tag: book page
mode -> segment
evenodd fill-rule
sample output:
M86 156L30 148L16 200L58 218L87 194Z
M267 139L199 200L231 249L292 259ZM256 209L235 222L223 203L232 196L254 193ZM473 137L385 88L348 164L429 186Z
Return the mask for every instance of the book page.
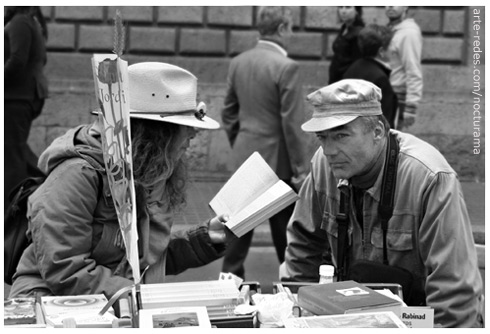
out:
M233 216L244 208L254 199L263 193L280 179L277 176L271 168L258 152L254 152L237 170L231 177L209 204L216 214L227 214Z
M254 152L236 171L211 201L209 204L216 214L228 214L232 216L244 208L254 199L261 194L279 180L279 179L272 169L258 152Z
M262 194L254 199L254 200L242 210L235 215L231 216L229 221L225 225L236 234L240 236L254 228L258 225L296 200L298 195L283 181L279 180L279 181Z

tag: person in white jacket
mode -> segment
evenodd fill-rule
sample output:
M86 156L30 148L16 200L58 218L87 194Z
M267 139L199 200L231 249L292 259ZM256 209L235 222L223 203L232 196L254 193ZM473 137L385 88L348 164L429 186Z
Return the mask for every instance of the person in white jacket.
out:
M421 61L423 41L421 31L414 19L407 17L408 6L387 6L385 10L386 15L390 21L388 25L393 31L394 35L389 48L390 54L390 63L391 69L390 82L398 98L399 108L396 128L404 130L415 122L417 108L422 97L423 83L423 79Z

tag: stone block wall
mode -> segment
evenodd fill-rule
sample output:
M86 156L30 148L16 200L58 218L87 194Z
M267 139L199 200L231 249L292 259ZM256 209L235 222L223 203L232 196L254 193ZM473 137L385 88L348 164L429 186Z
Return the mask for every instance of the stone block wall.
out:
M49 28L47 76L50 83L50 96L40 117L34 122L29 141L37 155L41 153L54 138L72 126L94 120L89 112L96 107L90 59L93 53L111 53L113 48L113 20L116 10L120 9L126 29L126 49L123 57L130 64L143 61L169 62L187 69L199 78L199 98L208 104L209 115L219 121L226 87L226 76L230 60L239 53L254 46L258 37L256 22L258 6L120 6L43 6L42 10ZM476 34L475 23L484 32L483 19L478 24L475 9L480 10L480 18L484 19L484 8L466 7L413 7L409 12L420 26L424 37L423 57L424 95L419 111L418 122L410 130L439 148L464 179L484 181L484 59L474 65ZM288 55L300 63L305 94L328 83L328 68L332 54L331 45L340 27L336 15L336 7L320 6L294 6L294 32ZM229 146L223 130L201 132L190 149L193 175L197 178L210 179L224 179L230 175ZM387 24L383 7L364 6L365 23ZM476 88L483 96L478 102L482 118L475 120ZM478 141L480 154L474 154L476 127L479 132ZM484 35L482 35L480 48L484 50Z

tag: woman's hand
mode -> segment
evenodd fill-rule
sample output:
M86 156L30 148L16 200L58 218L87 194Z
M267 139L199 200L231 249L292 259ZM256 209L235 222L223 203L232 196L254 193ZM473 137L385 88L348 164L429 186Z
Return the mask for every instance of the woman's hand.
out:
M215 217L210 220L209 225L208 233L213 244L225 243L233 238L233 234L225 225L229 218L228 215L220 215Z

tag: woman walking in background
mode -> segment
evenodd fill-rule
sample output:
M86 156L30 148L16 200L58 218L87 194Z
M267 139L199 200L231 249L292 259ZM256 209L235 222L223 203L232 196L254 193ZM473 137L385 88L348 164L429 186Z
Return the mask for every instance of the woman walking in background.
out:
M37 158L30 148L27 142L32 122L40 114L48 93L48 85L43 70L47 60L46 51L47 30L44 18L38 6L7 6L5 12L4 39L4 150L4 205L8 205L8 195L17 184L28 176L34 176L42 174L37 167Z
M355 60L361 58L361 55L358 44L358 34L365 24L362 18L362 7L358 6L338 6L338 15L339 19L342 24L340 31L333 43L332 48L334 53L329 70L329 85L342 79L344 73Z

